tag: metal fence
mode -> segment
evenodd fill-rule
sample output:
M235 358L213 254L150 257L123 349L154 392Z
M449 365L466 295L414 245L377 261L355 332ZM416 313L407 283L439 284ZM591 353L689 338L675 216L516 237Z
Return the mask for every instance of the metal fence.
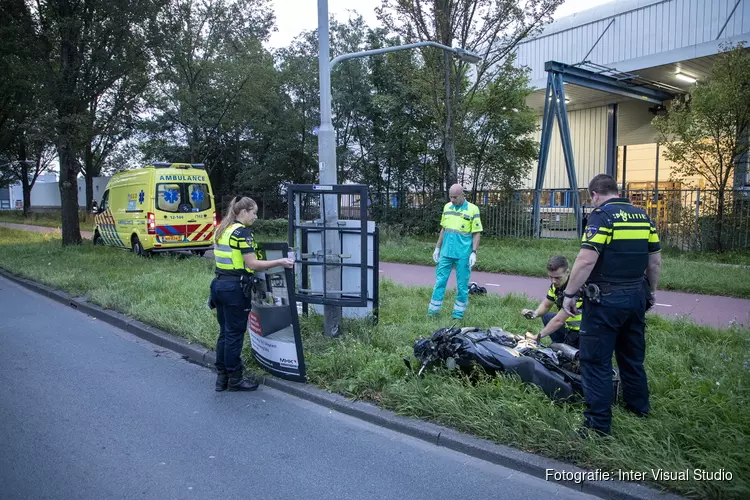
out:
M623 196L630 198L634 205L643 208L656 223L663 246L688 251L704 251L742 249L750 249L750 192L729 190L725 193L723 203L719 203L719 193L714 190L664 190L646 189L623 191ZM540 234L534 235L533 207L536 195L535 190L520 190L512 193L492 191L468 193L465 197L480 207L485 235L505 237L577 239L576 220L572 203L572 190L558 189L544 189L540 199ZM443 205L448 201L446 197L424 193L372 193L367 201L369 218L392 227L396 234L435 234ZM248 193L259 204L258 216L264 219L287 218L287 195L272 193ZM361 201L358 196L340 195L339 200L339 218L344 219L357 218ZM303 200L303 218L312 220L319 217L319 195L312 195ZM579 194L584 225L593 208L586 189L580 189Z

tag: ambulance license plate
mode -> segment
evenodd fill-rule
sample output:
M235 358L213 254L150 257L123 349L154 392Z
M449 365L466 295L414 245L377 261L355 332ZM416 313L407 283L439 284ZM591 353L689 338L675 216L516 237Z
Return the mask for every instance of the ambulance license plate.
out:
M183 240L183 236L181 235L165 235L164 237L164 241L167 242L182 242Z

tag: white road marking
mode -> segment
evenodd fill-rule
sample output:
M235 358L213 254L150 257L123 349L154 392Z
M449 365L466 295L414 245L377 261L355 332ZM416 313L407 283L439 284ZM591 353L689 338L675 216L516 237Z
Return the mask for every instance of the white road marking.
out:
M667 304L655 303L655 306L670 307L672 307L672 305Z
M486 286L492 286L499 287L503 285L491 283L485 283Z

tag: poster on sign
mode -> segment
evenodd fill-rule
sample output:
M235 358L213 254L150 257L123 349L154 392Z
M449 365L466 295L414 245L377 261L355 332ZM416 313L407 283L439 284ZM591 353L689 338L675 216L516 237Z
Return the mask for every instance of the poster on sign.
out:
M297 304L290 289L294 284L294 270L276 267L263 272L254 273L255 280L252 296L252 305L248 320L248 332L253 355L257 362L271 374L293 381L306 382L305 366L299 325ZM287 256L288 247L286 243L264 242L259 244L266 260L274 260Z

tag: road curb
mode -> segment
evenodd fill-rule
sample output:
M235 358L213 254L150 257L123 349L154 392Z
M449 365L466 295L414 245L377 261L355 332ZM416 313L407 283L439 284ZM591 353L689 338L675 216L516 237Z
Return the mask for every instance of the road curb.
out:
M288 381L265 374L263 384L267 386L376 425L468 455L546 480L548 471L585 474L594 474L595 472L491 442L449 428L414 418L401 416L366 402L354 401L311 385ZM24 287L130 333L159 346L175 351L189 361L211 368L215 361L214 352L117 312L99 307L86 301L84 297L75 297L0 268L0 275ZM660 491L640 484L616 481L595 481L587 480L577 483L572 480L560 480L548 479L564 487L608 499L627 500L679 500L683 498L674 494Z

